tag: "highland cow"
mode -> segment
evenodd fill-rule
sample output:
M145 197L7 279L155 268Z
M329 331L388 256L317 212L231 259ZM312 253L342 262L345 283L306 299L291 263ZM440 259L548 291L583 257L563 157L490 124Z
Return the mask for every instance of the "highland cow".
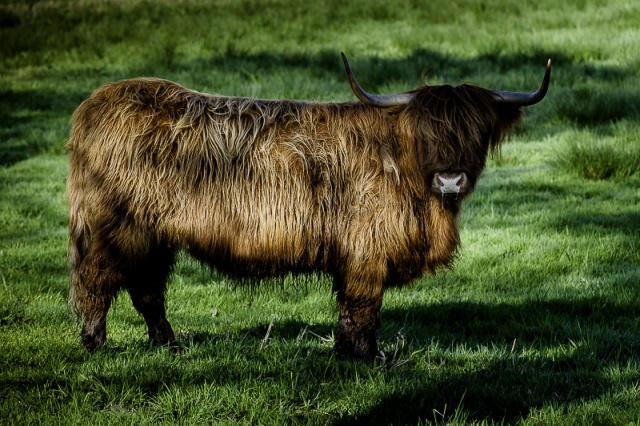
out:
M264 100L203 94L162 79L142 78L107 84L96 91L75 110L68 146L69 156L68 198L69 216L70 302L82 320L81 341L90 352L105 343L107 310L120 290L127 290L136 309L144 316L150 338L164 344L176 339L165 313L165 287L179 249L232 277L272 277L290 273L324 273L332 277L339 315L334 344L340 357L370 359L377 355L376 332L384 289L407 284L424 275L450 266L460 241L456 222L463 199L473 191L489 154L522 117L522 107L540 102L547 92L550 75L550 61L540 88L532 93L497 92L470 85L425 86L413 91L390 95L370 95L359 86L343 53L343 59L353 91L361 102L333 103Z

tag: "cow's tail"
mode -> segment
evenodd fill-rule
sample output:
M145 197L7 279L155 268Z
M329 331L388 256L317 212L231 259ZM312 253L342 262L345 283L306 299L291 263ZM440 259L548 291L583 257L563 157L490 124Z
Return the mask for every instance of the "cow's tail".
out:
M70 304L76 314L80 316L84 291L80 274L83 261L88 253L91 242L91 234L89 225L87 221L87 205L84 192L87 179L86 170L81 159L82 146L85 142L85 135L77 120L71 131L70 137L66 146L69 152L69 170L67 184L67 197L69 213L68 257L70 272L68 299Z

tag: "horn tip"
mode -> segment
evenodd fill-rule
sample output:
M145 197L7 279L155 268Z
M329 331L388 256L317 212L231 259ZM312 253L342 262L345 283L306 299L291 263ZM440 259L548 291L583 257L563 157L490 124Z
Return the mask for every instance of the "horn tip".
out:
M349 63L346 56L344 52L341 52L341 56L344 64L348 71L349 68L350 69Z

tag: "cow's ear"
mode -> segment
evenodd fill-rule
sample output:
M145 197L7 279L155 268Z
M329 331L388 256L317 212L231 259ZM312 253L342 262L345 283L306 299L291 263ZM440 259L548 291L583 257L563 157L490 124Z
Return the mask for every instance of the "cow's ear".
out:
M492 150L497 149L501 142L510 134L517 129L521 122L524 115L523 108L515 105L505 104L496 104L496 110L497 118L492 127L489 143Z

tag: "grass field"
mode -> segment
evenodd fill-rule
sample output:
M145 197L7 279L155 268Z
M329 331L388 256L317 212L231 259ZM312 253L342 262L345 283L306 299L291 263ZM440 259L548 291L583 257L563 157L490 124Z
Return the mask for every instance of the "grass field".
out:
M636 0L504 1L393 1L195 0L118 0L2 1L0 5L0 408L0 424L434 424L617 425L640 424L640 5ZM330 283L323 279L291 280L254 289L240 286L184 257L180 261L168 289L168 316L184 347L180 354L148 344L144 322L124 293L110 310L107 347L89 355L79 343L79 328L66 303L66 157L64 146L73 109L102 83L135 76L161 76L198 90L230 95L334 101L353 100L339 56L345 50L362 85L372 93L398 92L418 87L423 69L429 84L473 82L501 90L534 91L542 76L547 57L553 60L552 85L546 100L529 109L525 122L490 162L475 194L465 204L461 220L462 248L454 269L385 295L379 341L383 354L372 365L336 360L331 346L337 313Z

